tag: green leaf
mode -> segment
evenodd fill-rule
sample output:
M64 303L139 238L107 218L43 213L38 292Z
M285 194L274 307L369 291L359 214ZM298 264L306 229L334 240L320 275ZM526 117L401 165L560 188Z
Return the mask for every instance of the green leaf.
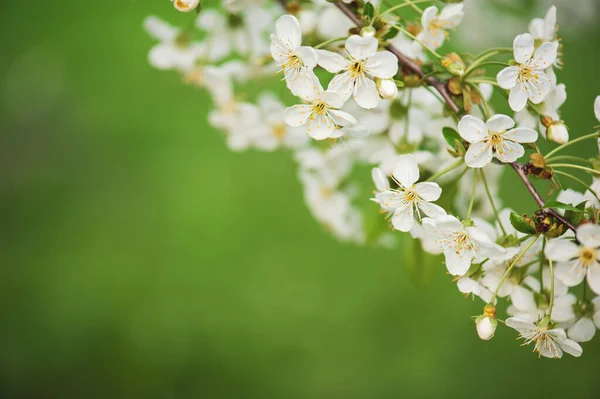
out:
M462 143L462 139L458 132L454 129L449 127L444 127L443 130L443 135L447 143L456 151L458 151L458 144L455 142L458 141L458 143Z
M583 209L581 209L577 207L557 201L551 201L547 203L546 203L544 207L540 209L550 208L559 209L563 209L578 213L583 213L586 211Z
M510 217L510 221L512 226L518 231L525 234L537 234L536 230L524 217L513 212L511 212Z
M365 5L363 13L363 16L367 17L369 21L372 21L375 11L373 4L369 2L368 1Z
M585 217L585 211L586 213L585 206L587 202L588 201L584 201L579 204L575 207L578 209L583 212L577 212L570 210L566 210L564 215L566 219L572 223L577 226L578 225L582 222Z

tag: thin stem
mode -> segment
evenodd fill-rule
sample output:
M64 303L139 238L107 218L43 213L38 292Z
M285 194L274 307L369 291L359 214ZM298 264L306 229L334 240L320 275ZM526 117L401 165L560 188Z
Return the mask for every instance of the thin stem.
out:
M597 175L600 175L600 171L590 168L578 165L558 163L559 164L548 164L547 166L555 168L570 168L577 169L589 172L589 173Z
M499 47L497 48L491 48L483 51L476 55L475 58L476 59L480 58L486 54L491 52L506 53L510 53L514 51L514 49L513 48L503 47Z
M499 54L499 52L490 52L478 58L470 65L469 66L465 71L464 77L465 76L466 76L470 73L479 65L484 61L489 58Z
M494 81L486 79L469 79L468 82L471 83L475 83L479 84L483 83L490 84L497 87L500 87L498 83Z
M593 163L590 160L583 158L575 156L565 155L561 155L563 156L557 156L553 157L550 159L546 158L546 162L553 161L563 160L564 161L568 161L568 160L581 162L589 164Z
M542 248L539 254L539 261L540 265L539 269L540 277L540 292L543 292L544 290L543 274L544 258L545 249L547 240L545 239L544 239L542 244Z
M524 255L535 243L538 239L540 235L536 235L526 247L526 248L521 251L513 260L501 278L494 292L489 304L493 305L500 289L503 283L517 263Z
M394 24L390 24L390 26L398 30L404 34L418 43L427 50L433 55L437 58L440 59L442 58L440 54L439 54L432 49L426 45L419 39L415 36L403 28L399 26Z
M426 180L427 181L431 181L436 179L454 170L459 167L464 163L464 160L465 159L461 158L446 168L436 173Z
M470 219L470 218L473 208L476 193L477 179L477 173L476 169L473 169L473 175L472 192L468 209L467 214L465 219Z
M328 40L321 43L313 47L313 48L318 49L322 48L328 45L339 41L346 40L347 38L345 35L344 37L340 37Z
M546 154L546 158L549 158L556 153L573 144L590 138L596 138L600 136L600 132L594 132L594 133L579 137L570 141L559 146L553 150Z
M379 17L384 16L384 15L397 10L406 6L411 6L416 11L420 13L422 13L421 9L415 6L415 4L416 4L435 1L433 0L404 0L407 2L392 7L379 14Z
M402 140L406 140L408 137L408 133L410 125L410 120L409 115L410 117L410 112L407 112L406 114L404 126L404 131L402 136ZM410 108L412 104L412 97L413 91L409 89L408 94L407 109L411 109Z
M562 171L556 170L555 169L554 173L567 177L581 184L582 185L595 196L600 202L600 198L592 188L592 187L580 179L568 173Z
M507 67L510 66L508 63L499 61L489 61L487 62L482 62L476 65L475 67L471 68L472 64L467 70L463 76L463 80L464 79L477 68L480 68L484 66L496 65L501 66Z
M550 272L550 293L549 306L548 315L551 319L552 314L554 299L555 284L554 277L554 270L552 261L549 257L548 260Z
M494 201L493 197L489 189L489 187L482 168L481 170L480 168L480 172L483 183L489 200L494 213L496 219L502 231L503 235L506 235L507 233L505 229L499 216L499 213Z
M490 114L491 115L489 106L486 100L477 85L473 84L469 84L469 85L472 89L476 91L476 92L479 96L484 107L486 120L490 118Z

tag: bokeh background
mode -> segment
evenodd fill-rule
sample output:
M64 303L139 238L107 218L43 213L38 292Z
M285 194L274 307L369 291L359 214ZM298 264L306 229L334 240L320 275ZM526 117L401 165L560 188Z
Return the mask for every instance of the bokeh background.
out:
M54 2L4 2L0 7L0 263L0 398L257 398L552 397L599 398L600 338L585 344L582 359L544 360L517 344L515 332L501 327L491 343L478 340L470 316L481 312L481 303L462 298L437 257L415 258L406 245L390 250L339 244L309 216L289 153L231 153L219 132L207 126L208 98L202 91L183 85L175 74L156 71L147 64L146 55L152 43L140 26L146 14L157 14L177 24L188 21L165 0L83 2L66 0ZM577 31L563 31L565 71L559 74L570 96L562 111L573 136L587 134L595 123L591 105L600 88L597 78L599 26L568 19L559 7L560 26L577 25ZM505 204L521 209L535 205L511 175L506 174ZM525 1L517 8L520 25L506 32L506 41L492 45L510 45L513 35L525 31L528 18L538 11L539 2ZM597 147L589 142L571 150L585 156L595 156ZM470 33L485 36L485 28Z

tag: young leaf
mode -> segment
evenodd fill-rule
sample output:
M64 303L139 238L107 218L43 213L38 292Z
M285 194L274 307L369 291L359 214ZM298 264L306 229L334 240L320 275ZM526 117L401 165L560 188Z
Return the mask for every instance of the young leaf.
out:
M372 20L375 12L373 4L369 2L368 1L365 5L363 13L364 16L368 18L369 21L373 21Z
M577 212L570 210L566 210L564 215L566 219L572 223L577 226L578 225L585 219L585 206L587 202L588 201L584 201L582 202L576 206L576 208L584 212Z
M518 231L525 234L536 234L537 232L536 230L524 217L513 212L511 212L510 217L510 221L512 226Z
M586 211L583 209L581 209L577 207L557 201L549 201L551 202L546 203L543 209L546 208L564 209L567 210L578 213L583 213Z
M458 150L458 147L456 142L455 141L456 139L459 143L463 141L462 140L462 139L458 132L452 128L448 127L444 127L443 130L443 135L446 141L454 150Z

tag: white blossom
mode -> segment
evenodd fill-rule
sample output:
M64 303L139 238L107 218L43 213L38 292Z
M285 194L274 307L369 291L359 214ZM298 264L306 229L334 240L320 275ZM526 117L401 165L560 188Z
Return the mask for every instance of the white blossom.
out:
M388 51L378 51L378 40L373 37L364 37L357 35L352 35L345 42L346 57L328 50L318 50L318 64L331 73L339 73L329 84L328 89L338 92L345 100L352 96L361 107L368 109L374 108L379 104L380 98L374 78L390 79L398 72L398 59Z
M469 115L465 115L458 124L458 132L465 140L471 143L465 155L465 161L468 166L475 168L480 168L485 166L490 163L493 156L502 162L513 162L524 155L524 148L520 143L536 142L538 134L534 130L526 128L513 128L515 123L509 116L498 114L493 116L485 123L479 118Z
M502 88L510 90L509 99L509 104L512 110L519 111L525 107L528 99L535 104L542 102L551 89L552 85L552 81L544 71L552 65L556 58L558 45L554 42L545 42L535 50L533 36L527 33L519 35L515 38L513 45L514 52L514 56L517 66L509 66L500 71L497 76L497 82Z
M567 338L565 331L560 328L551 328L548 326L540 326L520 319L515 317L511 317L506 320L506 325L518 331L520 336L524 341L524 345L534 344L534 350L541 356L552 358L561 358L564 352L576 357L582 356L582 347L574 341Z
M296 17L289 15L284 15L277 20L276 25L276 34L271 34L271 55L280 67L288 86L295 95L306 86L310 86L315 84L316 77L312 70L317 64L317 53L313 48L301 45L302 39L302 34L299 22Z
M444 7L438 16L438 7L432 6L425 9L421 17L421 22L423 29L416 37L426 46L434 50L442 46L447 36L447 30L454 29L461 21L464 15L463 6L460 2L459 4L450 4Z
M446 213L441 207L432 203L440 197L442 191L437 183L429 182L419 182L419 171L417 163L412 155L401 155L396 158L395 166L392 177L399 187L378 193L376 197L382 208L387 211L393 212L392 221L393 226L400 231L407 232L411 230L414 224L415 212L420 220L421 218L420 211L430 217L435 217Z
M284 115L284 120L288 125L293 127L304 126L307 134L311 137L317 140L339 137L341 128L349 124L356 124L357 120L353 116L346 112L339 110L344 104L344 100L337 92L329 91L324 91L319 87L313 87L313 90L309 91L305 94L304 99L310 102L309 104L299 104L286 108Z
M555 267L556 276L569 286L574 286L580 284L587 276L587 281L590 287L596 294L600 294L600 226L589 224L583 224L577 228L577 240L581 243L578 245L569 239L561 238L548 241L545 251L546 256L556 262Z

